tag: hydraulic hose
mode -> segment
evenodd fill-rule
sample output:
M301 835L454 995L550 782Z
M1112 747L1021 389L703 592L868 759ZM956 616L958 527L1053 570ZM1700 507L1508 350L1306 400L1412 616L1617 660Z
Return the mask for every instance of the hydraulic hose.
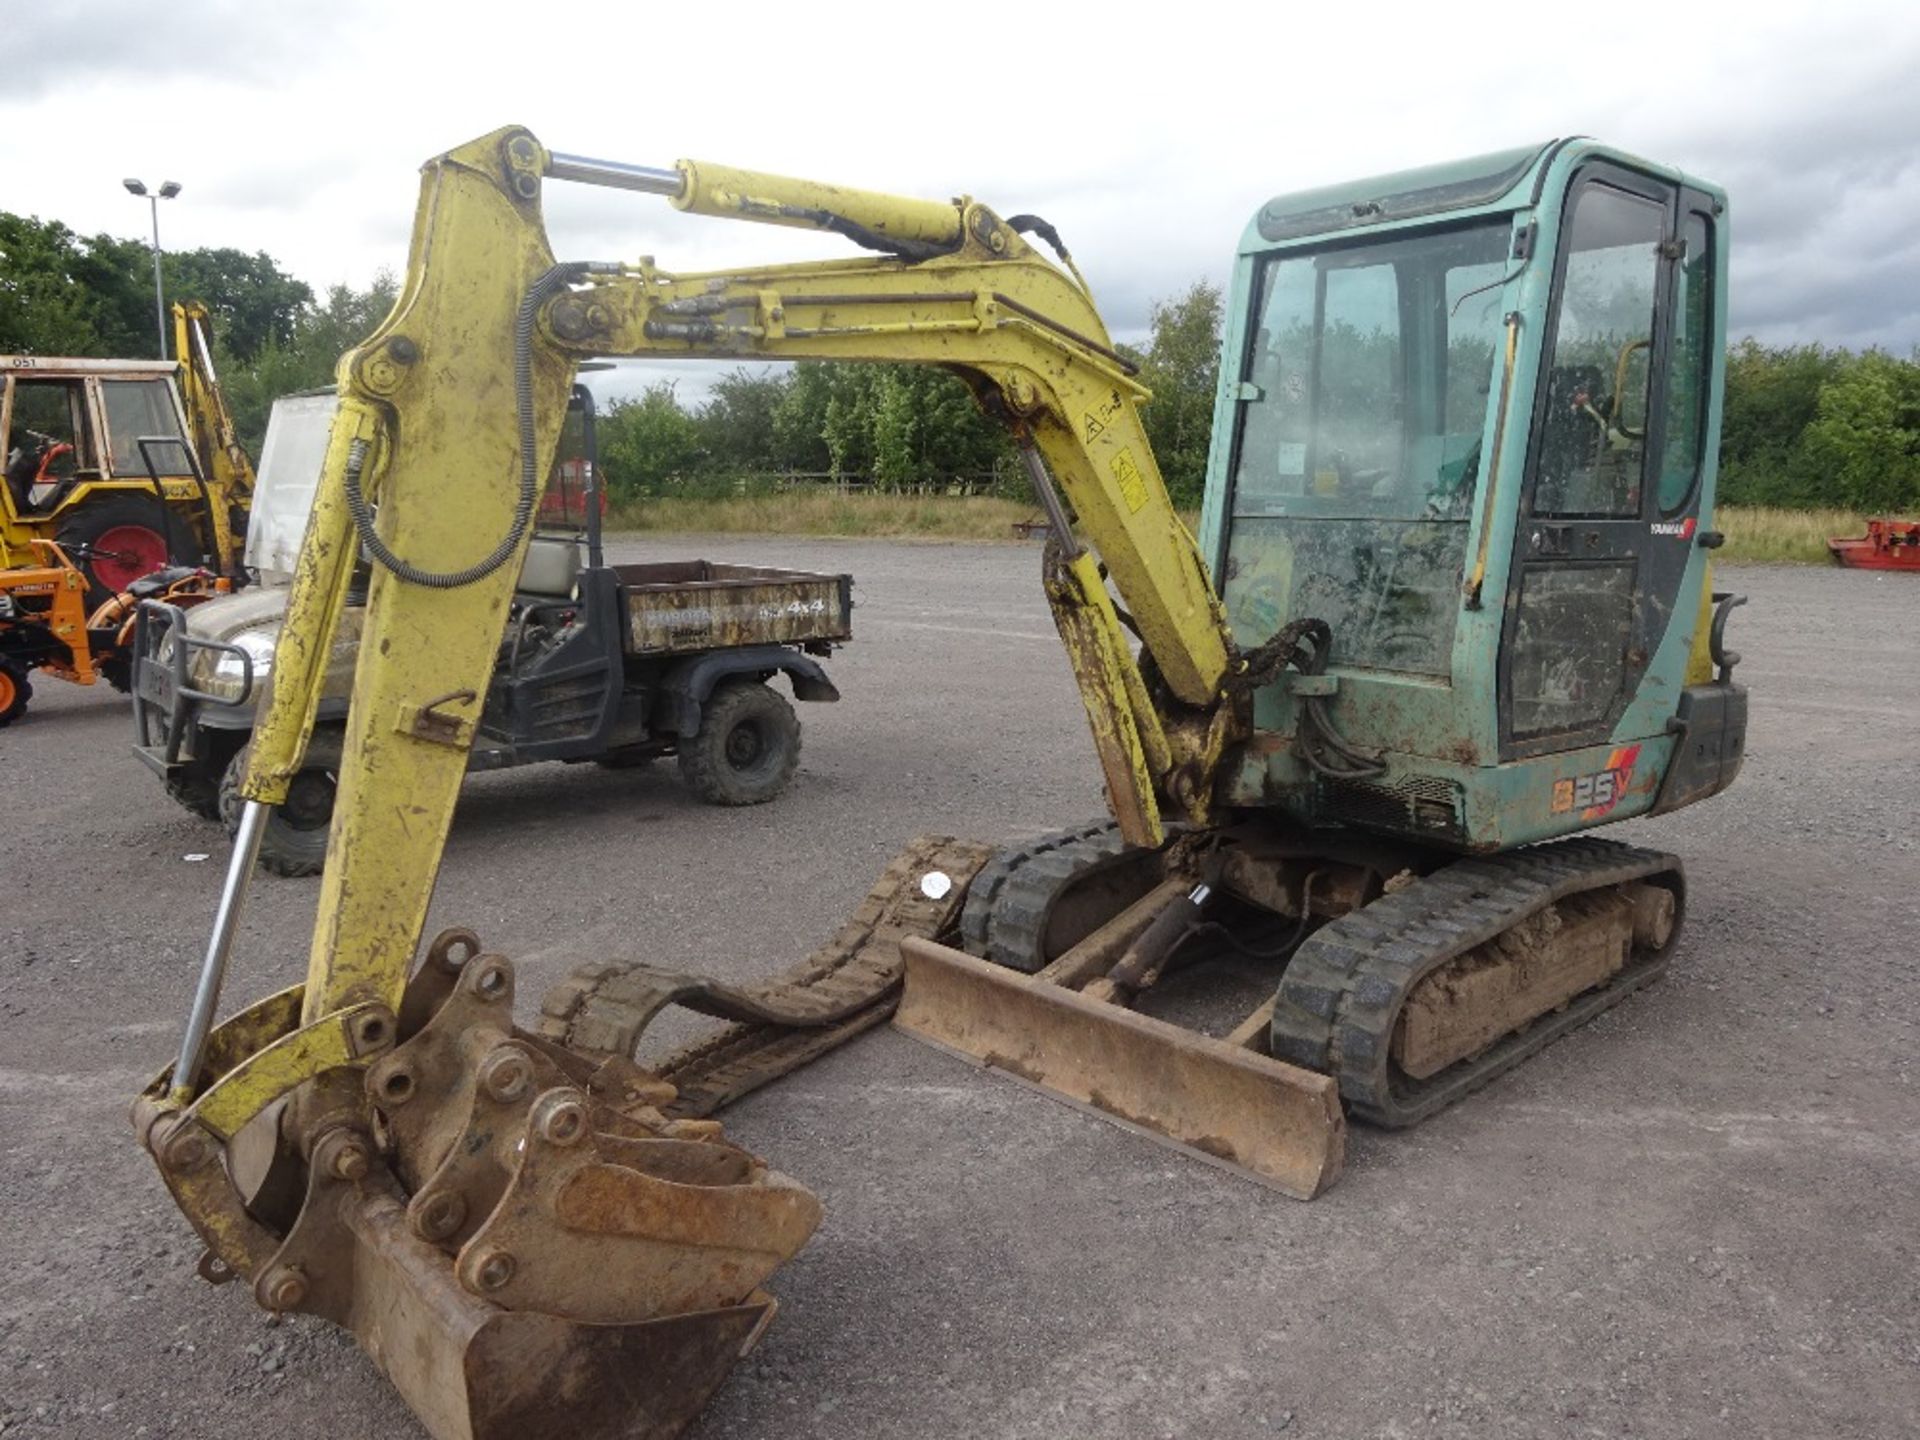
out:
M1300 719L1295 749L1309 767L1324 778L1346 780L1372 778L1386 772L1385 760L1353 745L1341 733L1330 715L1325 696L1300 696ZM1268 640L1247 654L1235 682L1250 693L1272 682L1289 666L1307 676L1324 673L1331 646L1331 626L1318 618L1303 618L1289 623Z
M373 559L403 581L423 587L446 590L462 588L493 574L513 557L531 525L538 491L538 471L531 370L532 344L540 307L551 296L597 267L585 262L565 262L551 267L527 290L516 316L513 358L520 473L515 510L507 533L484 559L462 569L448 572L427 571L395 553L379 535L361 484L369 446L363 438L350 441L345 481L345 497L357 534Z

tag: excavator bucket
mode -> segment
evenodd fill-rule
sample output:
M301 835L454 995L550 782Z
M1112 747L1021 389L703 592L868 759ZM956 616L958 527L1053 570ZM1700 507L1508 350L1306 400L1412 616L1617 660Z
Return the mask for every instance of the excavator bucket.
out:
M319 1315L350 1330L437 1440L671 1440L695 1415L772 1318L775 1302L759 1287L810 1238L822 1215L815 1195L724 1139L718 1121L668 1116L675 1088L624 1059L581 1056L513 1025L513 967L463 931L436 940L395 1015L375 1005L302 1027L298 986L234 1016L211 1034L193 1102L180 1108L171 1071L163 1072L134 1104L134 1126L208 1250L200 1272L215 1283L242 1278L266 1309ZM372 1109L372 1125L348 1101L357 1090ZM314 1065L321 1066L318 1080L288 1083Z
M901 940L951 932L970 880L992 853L986 846L930 835L909 844L834 936L792 969L743 987L638 963L585 964L546 995L536 1030L514 1024L514 968L465 929L443 932L409 981L397 1014L371 1001L304 1024L301 985L268 997L213 1028L186 1096L169 1068L133 1104L134 1128L208 1250L199 1272L215 1284L242 1278L265 1309L319 1315L349 1330L437 1440L673 1440L772 1321L776 1303L760 1286L808 1242L822 1215L815 1195L725 1140L716 1111L884 1021L899 994ZM730 1022L644 1067L633 1057L653 1019L671 1005Z
M1184 1029L1070 988L1061 972L1025 975L928 940L909 937L901 945L907 979L895 1026L918 1039L1004 1073L1043 1092L1304 1200L1314 1198L1337 1179L1344 1161L1345 1123L1335 1080L1261 1054L1251 1046Z

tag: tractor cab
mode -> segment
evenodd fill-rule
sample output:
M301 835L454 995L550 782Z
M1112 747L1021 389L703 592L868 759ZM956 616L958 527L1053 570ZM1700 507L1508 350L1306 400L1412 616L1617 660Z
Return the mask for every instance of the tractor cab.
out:
M1256 704L1257 735L1229 787L1234 804L1278 806L1309 822L1333 817L1460 850L1499 849L1703 797L1732 782L1744 732L1744 690L1711 671L1709 554L1722 377L1725 199L1713 186L1593 143L1574 139L1270 201L1246 231L1236 265L1203 533L1237 637L1250 648L1300 616L1327 622L1324 674L1269 685Z
M178 367L172 362L0 356L0 455L4 455L5 484L0 486L0 544L7 564L27 563L33 539L56 538L69 545L85 545L92 557L84 567L100 595L121 592L138 578L173 562L205 559L205 526L197 513L207 504L207 485L192 444L177 381Z

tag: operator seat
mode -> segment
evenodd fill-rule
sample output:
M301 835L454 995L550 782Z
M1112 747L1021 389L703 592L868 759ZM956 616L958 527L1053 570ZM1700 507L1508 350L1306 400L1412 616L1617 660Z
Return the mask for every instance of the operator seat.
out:
M581 544L571 537L536 535L529 544L516 589L518 593L548 599L571 599L575 593L582 565Z

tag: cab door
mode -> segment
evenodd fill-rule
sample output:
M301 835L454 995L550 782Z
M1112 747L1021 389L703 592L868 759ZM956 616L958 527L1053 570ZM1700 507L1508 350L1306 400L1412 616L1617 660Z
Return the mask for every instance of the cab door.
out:
M1503 760L1559 752L1605 742L1634 695L1667 626L1673 621L1697 522L1699 454L1711 367L1706 288L1712 273L1710 201L1680 187L1613 164L1592 162L1576 173L1567 195L1508 589L1500 666L1500 739Z

